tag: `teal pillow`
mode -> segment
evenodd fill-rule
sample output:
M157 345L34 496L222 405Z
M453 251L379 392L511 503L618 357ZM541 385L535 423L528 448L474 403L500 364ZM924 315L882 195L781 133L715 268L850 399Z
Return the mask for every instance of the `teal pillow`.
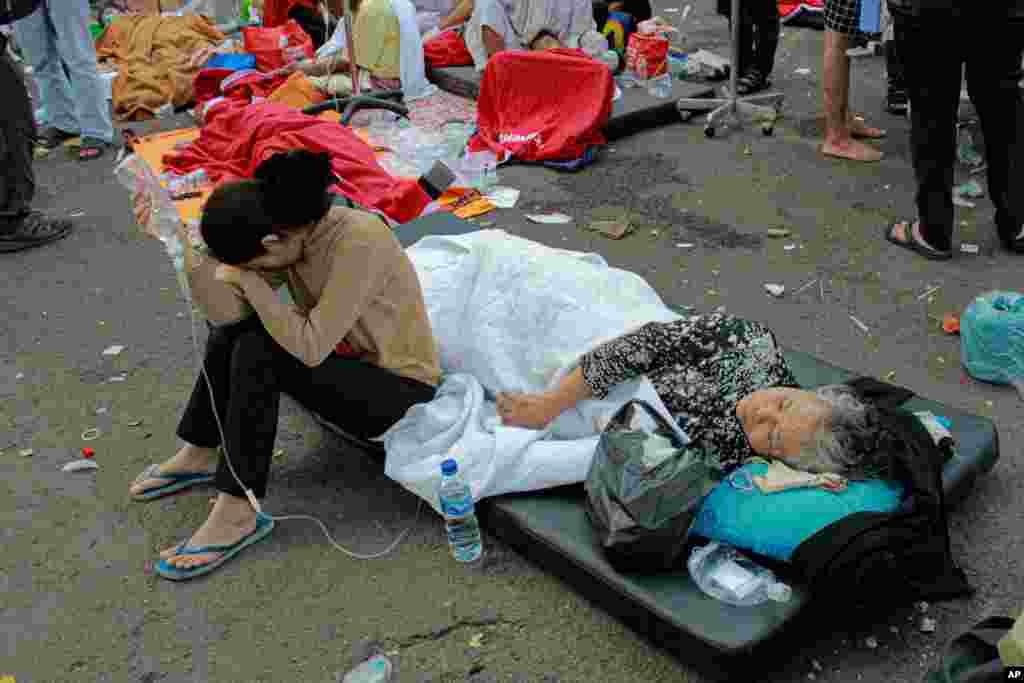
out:
M903 499L903 486L897 482L882 480L851 481L844 492L835 493L815 488L793 489L775 493L762 493L750 480L750 476L763 475L767 469L766 463L752 463L739 468L723 481L706 497L690 530L694 534L771 558L788 561L799 544L830 524L856 512L892 512L898 508Z

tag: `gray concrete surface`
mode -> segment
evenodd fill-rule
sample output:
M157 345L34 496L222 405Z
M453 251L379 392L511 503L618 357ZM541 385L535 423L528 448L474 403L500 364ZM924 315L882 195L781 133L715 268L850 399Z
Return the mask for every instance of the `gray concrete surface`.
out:
M3 552L0 556L0 672L25 682L330 681L372 651L391 653L401 681L699 681L685 653L661 651L490 537L484 566L467 571L450 559L440 521L384 476L377 462L337 444L290 402L284 412L268 508L276 514L312 514L325 521L340 542L361 553L376 552L407 527L409 536L385 559L359 562L333 550L312 522L282 522L271 537L206 579L179 586L155 578L150 569L157 549L186 537L205 517L208 491L147 504L129 502L127 484L144 466L175 452L175 423L195 376L188 320L168 260L133 225L125 192L114 182L111 158L84 166L56 155L38 163L41 207L61 214L83 213L71 238L42 249L1 257L0 455ZM617 142L600 164L573 176L522 167L501 170L502 182L524 191L518 208L487 215L482 221L557 247L594 251L650 280L670 303L728 310L772 325L783 342L854 370L899 382L925 396L994 418L1001 434L1002 461L951 518L954 550L978 591L973 599L930 606L938 632L922 634L910 609L865 629L852 629L841 612L803 634L783 666L751 674L751 680L916 681L947 639L983 615L1019 611L1022 592L1021 403L1012 391L967 380L958 363L958 339L941 334L934 319L992 288L1022 289L1020 259L998 250L988 202L961 212L959 238L980 244L982 252L939 265L882 243L882 225L912 212L905 123L882 114L882 60L856 61L854 106L890 130L882 164L864 167L822 159L816 152L821 33L786 28L774 80L789 96L787 117L771 140L752 128L705 141L699 125L677 125ZM689 28L689 44L725 51L725 23L699 6ZM628 213L637 231L618 243L583 229L592 219ZM97 450L98 473L64 474L58 469L88 444ZM568 226L530 225L523 211L564 211L576 219ZM764 295L764 282L785 284L789 293L778 301ZM771 226L791 229L788 240L766 239ZM825 281L823 301L817 287L791 295L815 277ZM100 355L112 343L127 346L117 358ZM85 444L80 435L95 426L102 436ZM870 327L866 335L850 321L851 314ZM932 286L940 287L929 300L917 297Z

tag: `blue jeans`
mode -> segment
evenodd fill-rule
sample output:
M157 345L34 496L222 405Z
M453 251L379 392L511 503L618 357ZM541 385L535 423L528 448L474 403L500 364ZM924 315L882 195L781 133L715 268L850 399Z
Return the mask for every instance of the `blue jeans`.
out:
M90 18L88 0L46 0L38 10L13 24L16 39L27 61L32 67L46 113L45 125L111 143L114 139L110 109L104 86L98 74L95 47L89 28ZM62 67L63 62L70 75L70 82Z

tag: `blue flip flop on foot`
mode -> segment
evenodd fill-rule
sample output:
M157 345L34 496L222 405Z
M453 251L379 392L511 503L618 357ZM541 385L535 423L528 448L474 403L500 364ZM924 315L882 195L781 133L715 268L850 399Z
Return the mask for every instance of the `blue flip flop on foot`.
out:
M262 513L257 513L256 524L254 531L234 544L226 545L213 545L197 547L189 547L185 542L176 548L174 556L214 554L219 553L219 557L207 563L187 568L179 568L169 563L165 560L161 560L155 570L157 574L164 578L175 581L189 580L212 572L247 547L266 537L272 530L274 526L274 519Z
M131 497L136 501L151 501L194 486L211 483L216 479L213 474L206 472L163 473L159 471L159 464L153 464L148 467L135 479L135 483L151 479L161 479L168 480L166 484L156 486Z

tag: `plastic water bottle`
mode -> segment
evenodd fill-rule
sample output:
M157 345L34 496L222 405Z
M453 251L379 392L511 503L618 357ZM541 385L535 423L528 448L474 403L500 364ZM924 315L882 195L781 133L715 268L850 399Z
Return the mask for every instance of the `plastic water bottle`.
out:
M392 665L386 657L378 655L370 658L352 670L342 679L342 683L388 683L391 679L393 671Z
M659 76L651 78L647 82L648 93L655 98L664 99L671 97L673 85L671 75L667 72Z
M712 542L705 546L694 548L688 561L689 572L694 581L704 593L727 604L744 607L757 605L768 601L787 602L792 598L792 588L778 579L772 571L753 562L740 554L732 547Z
M457 462L453 459L446 459L441 466L442 475L438 493L440 506L444 516L448 539L454 558L461 562L474 562L482 556L482 542L479 525L474 509L474 503L469 485L459 476Z

